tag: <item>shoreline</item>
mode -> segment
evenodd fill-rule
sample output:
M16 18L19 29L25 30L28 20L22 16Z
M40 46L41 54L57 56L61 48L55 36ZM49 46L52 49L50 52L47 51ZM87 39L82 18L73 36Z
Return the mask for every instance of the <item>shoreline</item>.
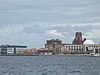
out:
M19 55L14 54L10 55L4 54L1 55L0 53L0 56L40 56L38 55Z
M20 54L21 55L15 54L10 54L12 55L4 54L0 54L0 56L92 56L89 54L58 54L50 55L46 55L38 54L30 55L26 54L28 55Z

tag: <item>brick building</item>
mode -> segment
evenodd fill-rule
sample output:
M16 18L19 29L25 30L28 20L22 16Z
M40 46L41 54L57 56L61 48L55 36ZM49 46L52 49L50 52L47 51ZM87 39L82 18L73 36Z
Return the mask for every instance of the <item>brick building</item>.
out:
M75 37L75 38L72 43L72 44L77 45L82 45L83 43L86 39L85 37L83 41L82 38L83 40L82 35L82 33L80 32L76 32Z

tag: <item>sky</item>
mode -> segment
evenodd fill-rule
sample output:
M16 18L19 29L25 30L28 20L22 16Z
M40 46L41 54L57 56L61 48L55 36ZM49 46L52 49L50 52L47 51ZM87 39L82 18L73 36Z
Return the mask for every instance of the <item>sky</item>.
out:
M96 43L99 43L100 45L100 0L0 0L0 45L25 45L29 47L27 48L39 48L44 47L44 45L46 42L46 40L55 39L59 39L63 41L65 43L72 43L73 40L76 32L82 32L83 36L83 38L87 38L88 40L92 40Z

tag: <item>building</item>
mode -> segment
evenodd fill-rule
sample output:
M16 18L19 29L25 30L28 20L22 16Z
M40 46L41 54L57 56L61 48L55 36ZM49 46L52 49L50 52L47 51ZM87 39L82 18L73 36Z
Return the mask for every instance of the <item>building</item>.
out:
M48 40L46 41L45 48L49 48L47 49L52 48L53 49L52 54L64 54L71 53L79 54L83 54L87 53L85 54L89 53L87 54L94 52L95 50L96 53L100 53L100 44L96 44L91 40L86 40L86 38L83 39L82 37L82 33L80 32L76 32L75 37L75 38L72 43L73 44L68 44L62 43L62 41L58 39L54 39Z
M41 48L37 50L37 54L46 55L51 55L52 54L54 49L52 48Z
M21 50L26 48L28 46L22 46L10 45L1 45L0 48L0 54L21 54L22 51Z
M94 52L95 50L95 53L100 53L100 44L96 44L91 40L85 40L81 46L81 44L79 45L69 44L65 45L67 53L71 53L82 54L89 54Z
M93 53L95 50L95 53L100 53L100 44L96 44L91 40L86 40L85 42L84 40L83 46L84 52L89 53Z
M67 53L81 53L79 54L83 53L83 45L78 45L69 44L65 45Z
M62 42L62 41L58 39L50 39L52 40L47 40L45 46L45 48L52 49L53 49L52 54L63 54L65 51L65 45L67 44L63 43Z
M65 54L66 52L66 50L65 45L67 44L63 43L61 44L55 44L54 53L55 54Z
M55 44L62 44L62 41L58 39L50 39L52 40L47 40L45 46L45 48L55 48Z
M33 49L24 49L23 52L24 55L35 55L36 53L36 48L31 48Z
M83 43L86 39L85 37L83 41L82 38L82 33L80 32L76 32L75 37L75 38L72 43L72 44L77 45L82 45Z

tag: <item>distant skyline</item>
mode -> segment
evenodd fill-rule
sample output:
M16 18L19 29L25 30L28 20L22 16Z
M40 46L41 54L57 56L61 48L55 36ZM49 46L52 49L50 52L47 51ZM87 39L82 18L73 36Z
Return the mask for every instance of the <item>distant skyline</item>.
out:
M30 48L39 48L44 47L44 42L45 44L46 40L53 39L59 39L66 43L72 43L73 40L76 32L82 32L83 36L83 38L88 38L86 39L92 40L96 43L100 43L100 4L100 0L0 0L0 45L4 44L17 45L25 45L29 47Z

